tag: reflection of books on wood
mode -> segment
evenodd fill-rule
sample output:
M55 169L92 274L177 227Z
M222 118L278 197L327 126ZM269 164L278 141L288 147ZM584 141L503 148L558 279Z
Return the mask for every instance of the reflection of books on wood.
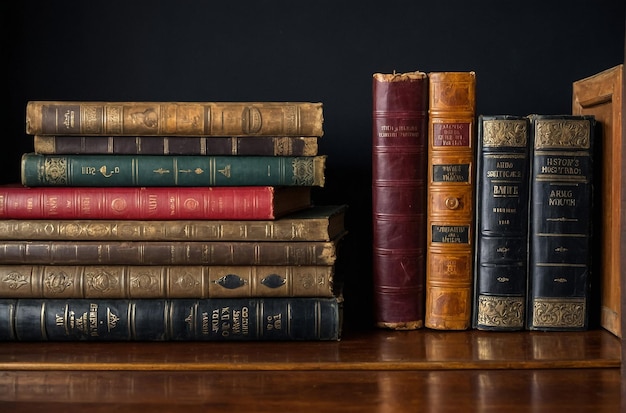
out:
M595 214L598 225L594 225L598 242L594 242L597 259L594 265L596 283L594 290L599 290L600 325L617 336L622 337L621 321L622 317L621 303L623 270L621 262L622 256L621 237L625 227L620 212L625 189L621 172L625 167L622 157L623 149L623 116L625 91L624 76L624 65L622 64L583 79L573 82L572 115L593 115L598 123L600 135L596 140L598 154L602 167L598 169L595 179L595 211L601 211ZM594 300L599 299L593 295Z
M270 241L266 242L258 241L126 241L39 241L9 240L0 242L0 260L3 264L80 265L335 265L338 247L346 232L330 241Z
M334 287L334 266L309 266L305 265L281 266L252 265L246 266L142 266L120 265L111 266L101 265L0 265L0 297L7 298L210 298L247 297L331 297L340 295Z
M527 329L563 331L588 329L589 301L589 292L591 273L593 186L594 159L593 154L595 121L593 116L541 115L531 115L530 119L531 125L530 177L528 274Z
M112 136L117 135L140 136L170 135L187 136L323 136L323 104L315 102L106 102L84 101L29 101L26 108L26 133L32 135L97 135Z
M273 219L311 206L311 187L283 187L261 186L227 187L107 187L103 188L89 187L26 187L14 185L0 186L0 219L102 219L135 220L221 219L238 220Z
M0 341L198 341L305 340L339 340L341 332L342 298L316 297L276 298L251 297L246 298L168 299L0 299Z
M32 153L22 154L21 165L21 181L24 186L82 186L103 187L122 186L284 186L324 186L326 156L271 156L187 155L48 155Z
M313 156L318 155L318 137L272 137L268 136L244 137L198 137L164 136L57 136L36 135L33 139L35 152L42 154L120 154L143 155L234 155L289 156Z
M317 205L293 212L276 219L256 220L153 220L67 219L10 219L0 220L0 240L29 240L140 241L267 241L329 241L344 231L347 205Z

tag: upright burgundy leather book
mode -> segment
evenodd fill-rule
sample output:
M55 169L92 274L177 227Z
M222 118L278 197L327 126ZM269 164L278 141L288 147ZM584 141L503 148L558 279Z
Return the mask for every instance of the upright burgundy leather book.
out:
M409 330L423 327L424 311L425 247L425 191L428 95L428 78L424 72L417 72L385 74L379 73L373 74L372 195L373 233L373 272L375 319L377 327L399 330Z

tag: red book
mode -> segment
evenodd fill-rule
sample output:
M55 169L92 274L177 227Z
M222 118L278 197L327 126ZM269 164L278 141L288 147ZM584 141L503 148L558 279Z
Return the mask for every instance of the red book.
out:
M375 315L377 326L397 330L415 329L423 327L424 309L425 256L425 194L427 127L427 74L420 72L398 74L373 74L373 174L372 178L373 224L373 272Z
M81 187L25 187L13 185L0 186L0 219L76 219L161 220L196 219L251 220L274 219L292 212L311 206L311 187L282 187L262 186L240 187L115 187L103 188Z

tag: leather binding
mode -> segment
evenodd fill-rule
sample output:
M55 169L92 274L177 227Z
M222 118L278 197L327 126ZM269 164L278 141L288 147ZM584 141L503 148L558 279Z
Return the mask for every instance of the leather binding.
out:
M482 330L525 330L525 315L527 264L527 236L528 214L530 127L528 117L504 115L482 116L478 116L478 131L476 195L476 228L474 284L473 327Z
M102 187L125 186L254 186L270 185L275 186L324 186L326 155L308 157L268 156L190 155L116 155L112 154L98 155L47 155L32 153L24 153L21 160L21 181L24 186L85 186Z
M337 257L338 245L345 235L345 231L330 241L301 241L297 242L285 241L205 241L88 241L31 241L17 240L0 242L0 260L2 264L57 265L334 265Z
M417 72L387 74L377 73L373 75L372 193L373 211L373 257L375 322L378 327L399 330L410 330L423 327L424 308L423 301L424 297L425 213L425 181L427 122L427 74Z
M222 187L108 187L104 188L88 187L25 187L11 184L0 186L0 219L58 219L73 220L77 219L146 220L217 220L221 219L234 220L262 220L275 219L286 214L311 207L311 188L299 186L287 187L257 186Z
M323 136L323 104L318 102L107 102L85 101L28 101L26 109L26 133L30 135L127 136Z
M348 205L317 205L294 212L276 219L258 220L249 219L233 220L208 219L186 220L173 220L69 219L0 219L0 240L4 240L115 241L274 241L329 241L345 230L345 216Z
M223 298L246 297L274 297L335 296L334 266L267 266L263 265L241 266L143 266L119 265L115 266L93 265L0 265L0 297L7 298Z
M0 341L249 341L253 340L266 341L302 340L335 341L340 339L342 319L342 299L322 297L280 298L267 299L256 297L250 298L182 299L91 299L0 299Z
M427 207L426 280L425 327L442 330L464 330L470 328L471 322L473 271L475 164L476 133L475 129L476 77L475 72L430 72L429 77L429 99Z
M586 330L588 326L588 303L590 282L593 193L593 147L595 120L594 116L554 115L530 115L532 141L529 216L529 264L527 328L531 330Z
M170 136L57 136L35 135L33 139L34 152L42 154L114 154L159 155L234 155L289 156L314 156L318 154L318 137L273 137L257 136L252 139L248 137L192 137Z

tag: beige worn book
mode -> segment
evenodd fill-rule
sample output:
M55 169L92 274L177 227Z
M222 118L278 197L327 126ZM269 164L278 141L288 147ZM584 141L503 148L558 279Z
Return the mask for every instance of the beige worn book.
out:
M0 265L0 295L4 298L92 298L224 298L247 297L294 297L317 296L331 297L335 295L334 274L334 266L327 265L313 266L265 266L261 265L243 266L155 266L105 265Z
M28 101L26 109L26 133L32 135L56 135L155 136L167 135L175 136L323 136L323 104L318 102L108 102L86 101Z
M348 205L319 205L297 211L277 219L261 220L115 220L93 219L14 219L0 220L0 240L101 241L329 241L345 230L345 216Z

